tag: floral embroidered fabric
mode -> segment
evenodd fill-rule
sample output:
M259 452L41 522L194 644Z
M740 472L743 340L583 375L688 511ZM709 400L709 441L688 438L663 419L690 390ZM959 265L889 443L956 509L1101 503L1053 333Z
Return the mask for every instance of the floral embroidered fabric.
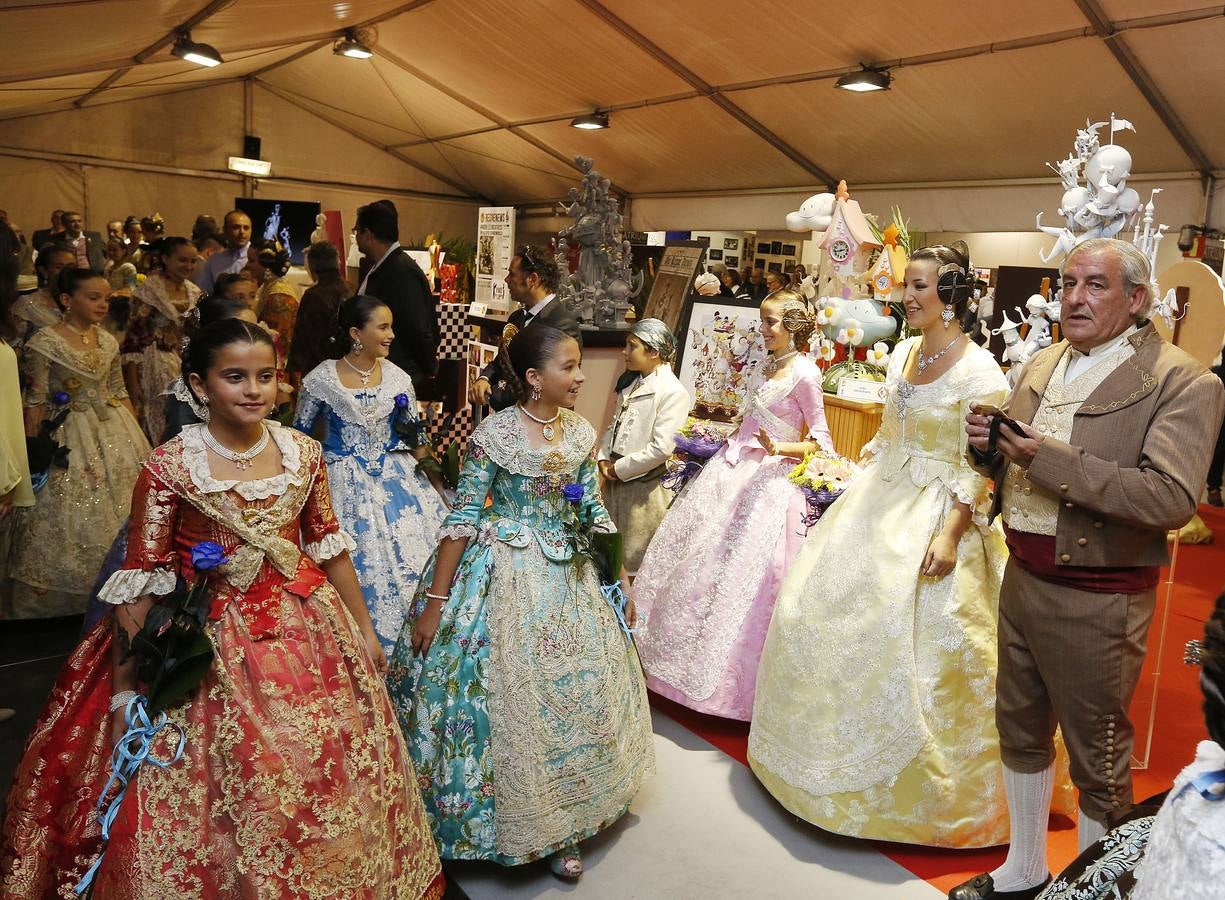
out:
M560 519L558 491L567 480L583 484L585 515L606 522L591 452L595 433L578 415L563 412L564 450L531 451L518 413L513 407L488 417L473 435L454 506L444 523L444 532L462 526L477 538L465 547L432 647L424 659L412 655L411 631L426 602L422 588L392 656L388 684L403 725L440 852L444 858L485 859L512 866L545 856L607 827L625 812L642 781L655 771L648 703L637 656L622 632L590 565L575 570ZM432 558L421 581L430 584L434 562Z

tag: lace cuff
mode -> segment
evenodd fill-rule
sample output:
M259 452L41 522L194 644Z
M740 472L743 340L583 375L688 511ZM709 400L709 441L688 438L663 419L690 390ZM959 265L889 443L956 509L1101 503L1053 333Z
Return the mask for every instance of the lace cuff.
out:
M306 544L304 550L315 562L320 563L327 561L339 555L343 552L355 552L356 544L350 536L341 529L324 536L320 541Z
M121 605L132 602L145 594L164 595L174 590L178 577L172 568L159 568L149 571L134 569L120 569L111 575L98 594L100 600L113 605Z
M972 514L972 523L982 529L989 528L989 504L981 490L976 494L970 489L980 486L985 486L985 479L972 472L968 478L960 477L954 470L939 474L938 480L953 496L955 500L968 506Z
M144 359L144 353L139 351L137 352L130 352L122 353L120 357L121 364L142 363Z
M477 530L475 526L463 523L444 525L439 529L438 534L439 541L446 538L457 540L470 539L477 535Z

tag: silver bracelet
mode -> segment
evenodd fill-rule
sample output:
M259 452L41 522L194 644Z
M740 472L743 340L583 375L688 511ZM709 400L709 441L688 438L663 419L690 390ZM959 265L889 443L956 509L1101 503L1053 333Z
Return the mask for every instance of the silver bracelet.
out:
M110 712L114 712L121 708L126 707L131 700L138 696L137 692L132 690L122 691L113 695L110 702Z
M427 590L426 589L425 596L429 599L444 601L449 600L449 595L442 595L434 594Z

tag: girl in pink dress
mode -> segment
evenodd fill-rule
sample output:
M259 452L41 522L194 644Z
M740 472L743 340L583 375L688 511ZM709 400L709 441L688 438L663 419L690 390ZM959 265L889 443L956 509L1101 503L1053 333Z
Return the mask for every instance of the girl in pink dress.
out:
M778 589L803 539L806 502L799 488L788 481L790 470L812 449L833 450L823 407L821 371L801 350L816 325L802 296L782 289L761 304L761 332L770 357L764 368L766 379L747 397L738 429L676 501L649 545L633 587L638 607L647 613L645 624L640 625L637 643L651 691L700 712L745 722L751 718L758 663Z

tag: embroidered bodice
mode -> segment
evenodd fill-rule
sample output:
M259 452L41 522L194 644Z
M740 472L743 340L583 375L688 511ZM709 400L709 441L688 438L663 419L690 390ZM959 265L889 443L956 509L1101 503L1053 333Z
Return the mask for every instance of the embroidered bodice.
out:
M342 532L334 514L319 445L299 432L268 422L282 459L283 472L273 477L242 482L213 479L200 424L186 426L177 437L157 448L146 462L134 490L127 556L123 565L101 589L100 598L113 604L127 603L146 593L161 595L173 590L179 573L192 580L191 549L202 540L220 543L229 562L217 570L214 608L234 600L250 608L253 616L267 624L279 601L279 587L307 598L326 578L316 562L322 562L352 548L352 541Z
M455 502L440 531L441 536L454 538L475 537L486 544L496 540L518 547L526 547L535 538L547 558L558 562L570 559L573 550L561 516L568 502L560 495L563 485L578 482L584 489L580 514L603 531L616 530L602 504L592 453L596 432L584 418L569 410L561 409L562 440L555 445L537 449L530 446L521 413L515 405L487 417L471 436ZM490 507L485 505L486 496L492 499Z
M745 450L761 447L755 435L763 428L774 441L789 443L812 439L824 450L833 452L833 444L825 418L821 371L808 356L798 355L781 378L762 382L750 392L741 411L741 424L728 441L725 457L730 464L736 464Z
M964 418L972 403L1001 405L1007 393L1007 382L996 361L988 351L970 342L961 359L935 381L921 385L912 384L902 376L907 360L921 336L898 342L892 355L886 377L888 396L881 426L876 436L862 451L880 476L890 480L906 472L916 486L924 487L938 481L943 483L959 501L976 508L975 521L985 525L986 521L977 507L985 497L986 481L971 468L968 461Z
M417 414L417 402L410 376L385 358L381 363L382 379L378 386L366 388L348 388L339 381L337 360L326 360L304 377L293 427L312 435L320 417L324 419L326 432L321 439L326 461L330 463L347 456L356 457L371 475L381 476L386 453L411 450L394 428L397 417L413 419ZM396 398L403 396L403 407L397 405Z
M139 362L144 351L151 346L163 351L179 353L183 334L184 317L196 304L202 292L195 284L189 281L184 282L186 301L179 301L171 297L165 282L159 275L153 274L132 292L133 306L123 346L124 362Z
M127 395L119 363L119 349L115 338L101 328L92 329L97 339L97 346L82 349L71 345L52 328L44 328L35 333L26 344L21 366L27 382L24 398L25 406L36 406L55 401L56 395L67 394L69 406L76 411L83 411L92 407L100 419L108 418L112 407L118 406Z

